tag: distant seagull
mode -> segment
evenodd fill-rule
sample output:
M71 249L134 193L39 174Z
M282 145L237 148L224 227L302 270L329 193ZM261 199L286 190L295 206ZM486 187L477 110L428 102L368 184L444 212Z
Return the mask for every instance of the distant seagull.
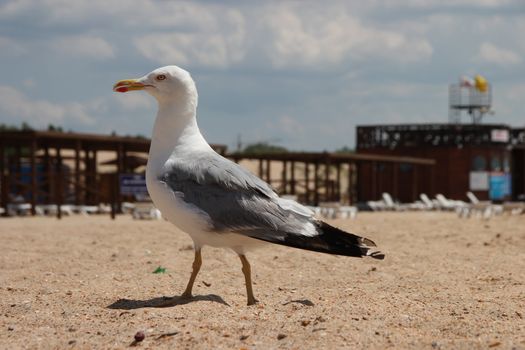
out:
M113 90L119 92L145 90L157 99L159 108L154 126L146 173L147 188L155 205L169 221L190 235L194 243L195 255L192 274L182 297L191 298L194 282L202 264L201 248L206 245L229 248L239 254L246 283L248 306L256 303L252 288L250 265L245 255L247 251L266 242L325 253L357 257L368 256L383 260L384 254L370 249L376 246L373 241L338 229L313 217L313 212L295 201L280 198L268 184L235 163L217 154L209 145L201 134L196 121L196 113L198 96L195 84L188 72L176 66L167 66L159 68L139 79L121 80L114 85Z

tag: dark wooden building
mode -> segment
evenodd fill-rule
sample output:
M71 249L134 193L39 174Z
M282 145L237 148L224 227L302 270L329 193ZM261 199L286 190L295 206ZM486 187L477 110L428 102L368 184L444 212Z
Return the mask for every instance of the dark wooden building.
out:
M504 124L409 124L407 125L378 125L357 127L357 152L362 153L380 154L394 156L407 156L434 159L436 163L434 176L416 172L407 165L392 173L390 169L380 169L379 173L383 172L376 186L381 186L386 192L397 193L396 197L403 201L407 201L406 188L420 176L426 177L420 184L420 192L433 196L439 192L449 198L466 200L466 191L472 191L479 199L506 200L517 197L524 192L524 174L523 170L525 137L523 129L515 130Z
M512 191L514 200L525 200L525 128L516 129L518 128L512 130L511 138L512 156L511 164L512 170Z

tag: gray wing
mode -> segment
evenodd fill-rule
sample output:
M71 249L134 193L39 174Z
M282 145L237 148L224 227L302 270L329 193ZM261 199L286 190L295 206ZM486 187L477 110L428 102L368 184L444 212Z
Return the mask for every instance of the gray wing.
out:
M311 213L301 205L280 199L268 184L238 165L214 153L205 152L189 157L172 159L168 170L158 179L167 185L173 192L187 203L195 206L202 212L206 213L212 226L211 230L221 232L234 232L273 242L284 240L287 235L315 235L315 229L311 223ZM305 232L305 225L311 228L314 232Z

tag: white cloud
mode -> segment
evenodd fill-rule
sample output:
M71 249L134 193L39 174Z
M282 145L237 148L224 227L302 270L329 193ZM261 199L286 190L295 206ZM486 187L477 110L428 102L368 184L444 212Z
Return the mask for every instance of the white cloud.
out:
M119 1L113 1L93 0L89 1L75 0L68 1L60 0L7 0L0 7L0 18L13 18L17 16L26 16L29 14L42 14L41 18L45 24L51 23L55 24L62 23L77 23L96 17L101 18L117 14L118 11L123 12L130 9L133 11L137 7L133 6L125 6ZM139 1L145 3L148 1Z
M73 102L61 104L54 103L44 100L36 100L31 98L11 86L0 85L0 111L4 120L8 119L10 123L18 124L23 121L27 122L31 125L38 127L42 127L46 126L50 123L62 125L71 125L71 122L79 123L83 125L90 125L94 124L94 119L88 112L89 107L77 102Z
M19 2L12 1L0 7L0 17L10 18L32 12L40 13L41 22L54 25L73 23L80 26L89 24L95 18L102 28L117 23L134 37L133 42L137 50L148 59L161 64L177 64L223 68L242 63L255 64L270 63L275 67L292 67L299 66L311 68L321 65L342 63L349 60L362 60L376 58L397 62L413 62L427 59L432 56L433 48L430 43L421 33L381 28L376 24L362 21L358 12L370 7L358 3L334 2L328 5L311 2L306 6L302 3L278 2L237 7L214 3L133 1L132 6L123 6L118 2L109 2L100 0L64 2L60 0L37 1L33 0L23 0ZM63 53L100 59L113 58L116 50L103 38L85 34L55 40L53 47Z
M19 15L21 13L23 13L29 9L31 4L31 1L24 0L18 1L13 1L8 1L1 5L0 8L0 16L7 18L7 17Z
M228 66L241 60L244 55L242 48L235 42L229 41L227 37L220 35L193 33L181 33L163 34L157 33L140 37L135 40L135 44L140 53L149 59L158 63L165 64L192 65L199 65L219 68Z
M7 55L16 56L25 53L27 50L20 44L9 38L0 36L0 55Z
M115 57L115 50L107 41L99 37L87 35L78 35L74 36L68 36L59 38L54 41L52 45L56 50L65 54L92 58L101 60Z
M97 24L117 23L119 27L166 27L170 28L191 26L195 23L205 23L215 19L211 10L222 7L211 4L201 4L189 1L159 1L143 0L121 1L93 0L73 0L69 1L61 0L8 0L0 5L0 18L10 19L18 16L23 17L29 14L38 14L42 23L56 25L89 23L96 19Z
M154 99L147 94L143 93L131 93L129 94L114 94L112 95L120 107L127 111L141 109L148 109L154 107Z
M312 66L327 64L337 64L349 59L365 59L373 57L380 57L387 60L407 62L417 61L428 58L432 55L433 49L429 42L422 38L410 38L405 34L391 30L384 30L363 24L358 18L351 16L343 6L334 6L323 11L301 9L300 7L286 4L270 10L263 18L264 25L268 27L273 36L267 47L267 53L276 67L287 67L299 65Z
M227 67L242 60L245 54L244 42L245 38L244 25L244 16L236 10L227 10L214 13L204 11L201 15L210 19L202 23L200 15L195 17L196 21L185 31L157 32L138 37L134 40L134 44L141 54L153 61L163 64L198 65L220 68Z
M518 4L518 0L391 0L387 2L381 1L374 1L376 5L382 6L395 7L407 7L424 8L447 7L460 7L465 6L485 8L492 8L496 7L510 4L514 3Z
M8 1L0 9L0 18L10 19L18 16L22 18L29 13L38 13L40 23L53 26L74 25L82 28L87 27L91 33L102 33L98 36L83 34L55 39L51 46L59 52L71 55L102 59L115 58L115 48L104 39L116 32L126 32L142 55L155 62L165 64L201 65L211 67L226 67L243 59L244 55L245 23L243 14L233 7L213 4L200 4L195 2L177 1L163 1L135 0L130 4L117 1L93 0L89 1L37 0ZM105 28L109 27L111 31L101 32ZM115 31L115 23L120 30Z
M478 56L478 59L487 62L501 65L514 64L520 63L522 60L520 56L516 53L510 50L499 47L489 42L485 42L481 44Z

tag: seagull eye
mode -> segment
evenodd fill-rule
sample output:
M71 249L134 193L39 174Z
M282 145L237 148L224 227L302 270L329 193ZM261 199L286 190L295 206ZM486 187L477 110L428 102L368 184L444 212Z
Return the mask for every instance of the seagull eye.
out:
M158 75L156 78L156 80L161 81L166 79L166 75L160 74L162 75Z

